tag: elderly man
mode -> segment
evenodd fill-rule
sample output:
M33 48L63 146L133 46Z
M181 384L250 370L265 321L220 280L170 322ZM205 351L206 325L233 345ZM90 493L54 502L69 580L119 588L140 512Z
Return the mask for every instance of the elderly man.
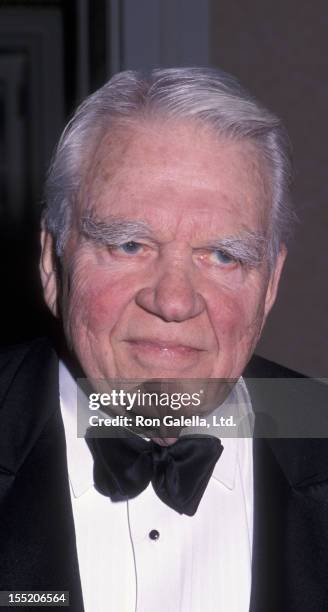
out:
M69 591L71 610L88 612L105 611L236 612L328 610L328 553L322 542L327 535L327 458L325 445L308 441L251 440L247 438L205 439L195 441L165 437L149 443L131 433L126 447L109 438L99 444L76 436L76 377L79 372L90 380L229 379L241 381L243 400L252 411L257 409L242 376L246 366L253 377L288 377L294 374L252 355L274 301L286 253L286 242L292 216L288 201L289 169L287 139L279 120L250 97L232 77L215 70L191 69L155 70L149 74L119 73L81 105L63 133L48 176L42 234L41 273L45 299L52 313L62 320L69 356L58 358L47 342L39 341L4 355L3 375L2 512L1 588L17 590ZM152 446L154 476L134 475L132 495L115 481L140 443ZM155 474L158 465L192 461L196 457L191 473L179 473L180 484L165 482ZM196 471L199 463L204 464L204 477Z

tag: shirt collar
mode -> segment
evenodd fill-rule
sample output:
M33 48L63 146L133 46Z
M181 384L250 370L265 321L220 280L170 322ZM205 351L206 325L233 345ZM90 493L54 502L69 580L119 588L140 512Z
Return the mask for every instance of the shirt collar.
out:
M68 467L69 478L73 494L75 498L79 497L89 489L93 487L93 458L83 436L78 438L77 425L77 384L64 363L60 360L59 367L59 379L60 403L66 438ZM234 438L223 438L222 443L224 450L213 471L212 476L230 490L234 489L238 456L238 449L243 442L243 438ZM239 416L251 412L251 401L244 381L241 377L235 387L234 398L234 407L237 411ZM223 409L222 405L219 410Z
M225 414L228 416L233 415L235 423L243 423L243 425L238 427L236 432L239 432L234 438L223 437L221 440L224 450L219 460L216 464L212 476L219 481L228 489L233 490L235 482L238 459L242 452L242 447L245 443L245 437L251 436L253 414L251 400L244 380L241 376L233 388L231 395L228 398L217 410L218 415Z
M77 426L77 387L76 382L64 363L60 360L59 365L59 381L60 403L65 432L67 452L67 457L69 478L71 487L74 497L79 497L93 486L93 459L90 451L83 437L78 437Z

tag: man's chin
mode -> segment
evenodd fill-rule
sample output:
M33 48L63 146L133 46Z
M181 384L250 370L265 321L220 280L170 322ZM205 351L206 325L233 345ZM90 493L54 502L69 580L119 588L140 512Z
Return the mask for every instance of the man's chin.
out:
M163 364L153 363L142 364L140 363L130 362L124 367L120 367L115 378L131 380L149 380L174 379L178 380L189 379L206 379L211 378L211 369L206 365L200 364L192 365L185 363L167 363Z

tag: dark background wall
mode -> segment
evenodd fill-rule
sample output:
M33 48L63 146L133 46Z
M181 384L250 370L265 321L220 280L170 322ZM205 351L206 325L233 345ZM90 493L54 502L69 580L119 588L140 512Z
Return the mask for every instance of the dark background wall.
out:
M326 107L328 100L328 44L327 39L328 5L322 0L310 4L304 0L233 0L50 0L21 2L10 0L0 2L0 260L2 285L1 320L1 342L15 342L48 331L50 322L42 302L37 273L38 244L37 235L43 180L53 147L64 124L77 102L120 69L172 65L217 65L233 73L268 106L282 117L289 131L294 148L296 176L293 195L300 220L283 279L279 299L268 323L259 347L259 353L307 374L319 377L328 377L328 258L327 153L326 149L327 135Z
M269 107L282 117L288 129L293 146L295 170L293 197L299 218L295 239L291 246L278 301L268 323L258 350L262 355L314 376L328 377L328 186L327 179L328 153L327 149L328 131L327 109L328 103L328 3L324 0L309 2L298 0L262 0L250 2L212 0L211 55L214 63L235 74Z
M105 4L102 0L91 2L76 0L30 0L23 2L8 0L0 3L0 225L1 321L0 334L2 342L8 343L17 342L46 332L52 327L52 322L43 303L38 276L37 265L39 253L38 237L43 185L44 179L54 146L72 110L81 99L104 82L108 73L106 62L105 41L107 25L104 20Z

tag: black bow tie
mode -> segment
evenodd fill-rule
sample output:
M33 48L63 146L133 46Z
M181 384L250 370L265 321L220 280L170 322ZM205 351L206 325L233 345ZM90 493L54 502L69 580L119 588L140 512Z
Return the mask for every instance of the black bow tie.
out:
M152 441L148 442L134 434L123 434L129 436L120 438L90 438L90 428L85 438L94 458L94 479L97 490L104 495L108 496L114 501L121 501L136 497L151 483L159 498L169 506L181 514L194 515L213 471L215 465L223 450L220 440L213 437L192 438L185 436L170 446L160 446Z

